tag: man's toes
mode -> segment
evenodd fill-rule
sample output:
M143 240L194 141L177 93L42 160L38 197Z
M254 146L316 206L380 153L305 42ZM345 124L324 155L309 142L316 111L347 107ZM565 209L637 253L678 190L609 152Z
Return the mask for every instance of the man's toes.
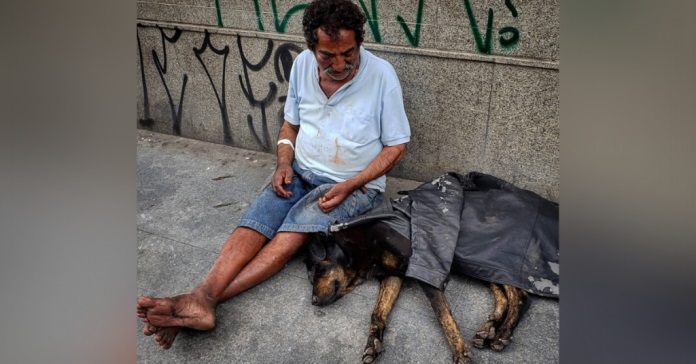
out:
M164 335L160 333L159 333L155 335L155 340L159 345L159 346L164 348L164 347L168 345L171 346L171 345L172 340L167 336L169 335Z
M137 316L142 319L146 318L147 316L148 309L143 308L139 307L138 307L136 311Z
M176 337L181 330L181 327L167 327L165 328L159 328L154 338L161 348L166 349L170 349Z
M152 298L144 296L139 296L137 302L137 308L139 312L141 311L145 313L146 313L148 309L154 307L156 303L156 300Z
M150 336L155 333L160 329L154 325L146 324L143 330L143 334L147 336Z

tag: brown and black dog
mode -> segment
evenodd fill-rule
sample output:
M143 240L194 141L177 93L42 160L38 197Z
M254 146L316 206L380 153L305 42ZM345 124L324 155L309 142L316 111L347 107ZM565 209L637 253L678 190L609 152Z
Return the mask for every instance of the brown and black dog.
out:
M378 221L348 228L334 233L317 233L312 235L305 261L310 281L313 285L312 304L319 306L331 304L351 291L365 280L375 276L381 281L378 299L371 318L370 330L363 356L363 363L373 363L383 350L382 340L388 317L398 296L411 254L411 242L382 222ZM490 347L493 351L501 351L510 343L514 330L523 314L529 306L528 294L524 290L510 286L490 283L495 303L488 321L482 325L473 338L473 345L478 348ZM438 321L444 332L453 355L453 362L459 364L471 362L472 353L467 343L463 340L457 323L452 314L444 292L426 283L419 282L436 314Z

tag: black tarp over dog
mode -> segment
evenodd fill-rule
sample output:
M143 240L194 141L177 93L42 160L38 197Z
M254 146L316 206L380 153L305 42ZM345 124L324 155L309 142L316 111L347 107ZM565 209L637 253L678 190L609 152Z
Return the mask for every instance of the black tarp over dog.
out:
M491 282L511 285L542 296L559 297L559 269L560 265L558 228L559 206L533 192L519 188L499 178L478 172L471 172L463 176L454 172L450 172L413 190L399 193L407 194L397 199L387 200L380 206L350 221L331 226L330 231L337 231L344 228L378 220L387 224L396 232L411 240L412 253L406 275L442 289L446 286L450 271Z

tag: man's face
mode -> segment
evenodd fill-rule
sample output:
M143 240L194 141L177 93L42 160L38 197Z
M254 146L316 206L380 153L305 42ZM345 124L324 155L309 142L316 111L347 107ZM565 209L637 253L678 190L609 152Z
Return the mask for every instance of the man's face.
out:
M329 37L322 29L317 29L317 33L318 41L315 47L314 54L320 68L324 74L335 81L343 81L353 74L359 62L359 45L355 39L355 32L351 30L341 30L339 39L333 43Z

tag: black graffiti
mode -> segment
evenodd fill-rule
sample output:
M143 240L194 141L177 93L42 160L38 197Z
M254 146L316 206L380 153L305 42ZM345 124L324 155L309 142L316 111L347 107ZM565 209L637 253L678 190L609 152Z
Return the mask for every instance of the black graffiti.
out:
M298 45L291 43L285 43L277 48L274 55L274 61L275 71L278 82L283 83L287 80L289 81L290 73L294 59L292 52L299 54L303 49ZM280 108L277 115L278 125L282 124L284 120L284 109ZM282 104L286 103L287 96L283 95L278 98L278 102Z
M145 66L143 60L143 56L140 38L139 30L143 25L138 24L136 31L139 56L141 72L141 76L143 93L144 103L144 118L138 120L141 125L149 128L154 125L154 120L151 118L150 113L149 99L146 80L145 75Z
M255 121L251 111L246 117L247 126L253 138L262 150L271 151L272 145L268 122L277 122L278 127L284 122L284 109L280 107L274 121L268 119L267 111L276 101L282 105L287 101L287 95L280 95L279 87L289 80L295 56L303 51L302 47L293 43L284 43L275 48L272 40L267 40L265 52L258 62L251 62L245 53L241 38L238 34L237 41L243 73L238 75L240 86L243 94L252 109L260 109L260 120ZM230 111L227 104L227 63L230 53L230 46L224 44L216 46L212 43L210 31L206 30L200 47L192 47L193 53L205 72L219 107L223 129L225 144L234 145L233 130L230 119ZM178 106L175 102L165 76L170 69L171 47L168 53L167 45L177 43L180 39L183 31L175 26L173 35L168 36L163 28L157 26L161 38L162 48L159 54L155 49L151 50L153 63L158 73L167 95L173 122L173 131L175 135L181 135L181 125L186 88L189 79L188 74L184 73ZM148 54L141 44L141 28L148 27L138 23L137 41L141 67L141 75L144 106L144 117L138 119L139 125L148 128L152 127L157 121L152 118L151 104L145 70L146 63L144 54ZM258 85L254 90L251 80L254 72L259 72L272 65L275 75L268 83L268 90L263 97L259 97ZM210 64L216 59L214 55L204 56L209 49L216 56L221 56L222 68L220 77L210 73L217 69Z
M289 79L290 73L294 59L294 58L291 52L298 54L304 50L299 46L292 43L285 43L278 47L275 52L274 59L275 71L278 81L282 83ZM282 75L281 72L281 66L282 68Z
M233 140L230 128L229 119L225 95L226 85L225 79L226 71L226 64L229 53L229 45L221 49L215 48L210 41L210 33L205 29L205 37L202 46L198 49L194 47L193 50L196 57L203 67L212 87L220 109L225 143L229 144L233 144ZM208 48L214 53L218 55L223 56L221 93L219 94L208 69L201 56Z
M263 69L270 58L273 47L273 41L268 39L266 52L260 61L255 64L249 62L244 53L240 36L237 34L237 39L238 47L243 67L244 79L239 74L239 81L243 92L249 103L252 108L260 108L261 112L261 137L259 137L253 122L253 118L250 113L247 116L247 124L252 135L260 147L265 151L270 151L271 147L269 130L268 129L266 114L266 109L275 97L277 93L277 87L275 83L269 81L269 90L266 96L262 99L257 99L254 94L249 77L249 70L257 72Z
M261 137L257 132L251 114L247 114L247 124L250 131L256 142L264 151L271 151L271 146L266 109L272 102L278 92L278 86L273 82L269 82L269 90L266 96L262 99L257 99L254 94L249 77L249 70L257 72L263 69L268 63L273 50L274 45L273 41L269 39L267 43L267 48L264 55L258 63L254 64L247 59L244 53L241 41L241 37L238 34L237 39L238 46L243 67L244 78L239 74L240 85L244 94L252 108L259 108L261 111ZM301 46L291 43L286 43L279 46L275 51L273 59L275 75L279 83L285 83L289 78L294 58L292 53L299 54L302 50ZM284 122L284 111L282 107L278 112L277 119L278 127ZM283 95L278 97L277 101L283 105L286 100L288 95Z
M182 86L178 108L178 110L175 110L175 106L168 86L164 76L167 71L167 53L165 41L173 44L177 42L182 33L182 29L176 28L173 37L168 37L160 26L156 27L160 30L162 41L163 62L161 62L155 50L152 50L152 54L154 62L159 74L168 97L170 107L173 121L173 130L176 135L181 135L181 125L182 109L184 98L186 85L188 80L188 75L184 72Z

